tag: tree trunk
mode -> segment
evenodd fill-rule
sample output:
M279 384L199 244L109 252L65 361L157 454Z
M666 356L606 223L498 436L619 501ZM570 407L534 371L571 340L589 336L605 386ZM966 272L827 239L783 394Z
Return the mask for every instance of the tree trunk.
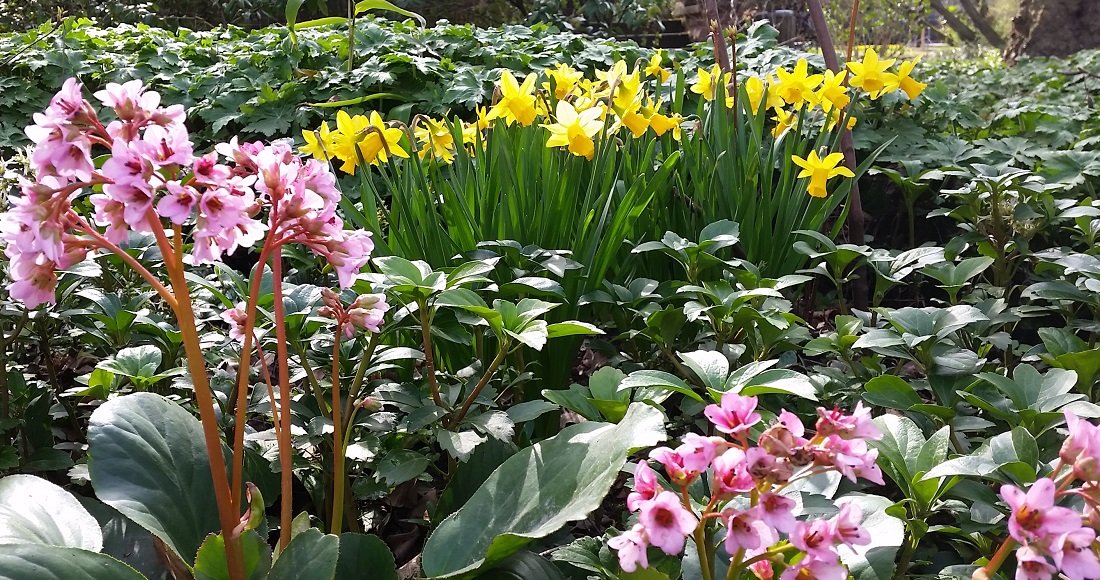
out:
M1020 0L1019 10L1013 20L1011 37L1004 51L1004 58L1011 63L1024 54L1034 56L1068 56L1081 50L1100 47L1100 3L1096 0Z

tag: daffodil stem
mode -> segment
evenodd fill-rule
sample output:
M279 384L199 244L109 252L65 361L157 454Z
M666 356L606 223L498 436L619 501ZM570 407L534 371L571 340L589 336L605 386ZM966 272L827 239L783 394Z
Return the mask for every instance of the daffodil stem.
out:
M834 44L830 34L820 0L808 0L809 8L814 27L827 68L838 75L841 71ZM848 240L851 244L862 245L865 239L865 224L857 177L852 180L848 201L848 214L847 218ZM841 128L841 150L844 155L845 166L855 174L857 165L851 132L846 123ZM866 311L868 298L866 276L858 275L853 282L853 300L856 308Z

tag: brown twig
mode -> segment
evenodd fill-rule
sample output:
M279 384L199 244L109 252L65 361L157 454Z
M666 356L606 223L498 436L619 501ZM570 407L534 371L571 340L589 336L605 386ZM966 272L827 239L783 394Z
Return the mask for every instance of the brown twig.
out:
M820 0L808 0L811 16L826 65L835 74L839 74L841 69ZM847 221L849 242L858 245L865 244L865 225L860 193L857 180L853 180L848 202L849 208ZM853 141L850 129L842 126L841 147L846 167L855 172L857 166ZM866 276L859 275L853 283L854 304L858 309L865 310L868 302Z

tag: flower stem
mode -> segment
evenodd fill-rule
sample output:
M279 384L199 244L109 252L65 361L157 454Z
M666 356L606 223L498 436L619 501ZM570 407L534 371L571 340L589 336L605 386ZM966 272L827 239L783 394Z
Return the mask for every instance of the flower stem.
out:
M151 207L147 215L147 220L162 248L166 267L174 294L179 297L173 308L176 315L187 360L188 370L191 378L195 400L199 408L200 416L224 541L229 574L232 580L245 580L245 566L239 537L231 533L241 520L229 484L229 479L222 451L222 441L216 417L215 406L208 379L204 356L199 340L187 282L182 269L170 258L173 254L160 219Z
M469 409L477 397L487 384L493 375L495 371L503 361L508 354L507 344L501 344L498 353L485 372L458 412L450 423L452 428L458 425L461 420L465 417Z
M246 308L246 318L238 371L238 380L235 415L234 452L232 473L234 478L232 486L234 501L241 501L243 490L244 426L246 418L252 345L254 339L259 295L263 271L271 252L271 243L266 243L261 250L251 284L250 294ZM275 403L272 398L273 415L272 420L278 423L280 414L274 413ZM261 353L260 364L266 368L266 363ZM282 441L277 430L277 441Z
M427 305L424 301L417 304L420 311L420 316L421 328L425 358L426 373L431 392L432 399L439 408L445 408L440 395L440 391L435 372L434 357L430 331L430 320Z
M1008 536L998 550L986 565L978 571L985 574L985 577L990 578L997 571L1007 558L1010 553L1016 545L1017 541L1010 536Z
M693 540L696 546L698 556L699 560L701 573L703 580L713 580L713 572L711 564L708 558L708 554L705 530L706 521L703 518L699 523L693 533ZM680 487L681 491L682 501L686 509L694 513L691 506L691 501L687 487Z
M280 405L281 438L279 442L279 451L281 486L280 531L279 544L284 551L290 542L292 520L293 452L290 434L291 427L290 420L291 408L289 364L285 323L285 311L283 301L281 251L277 246L272 252L272 271L275 325L280 374Z
M341 335L343 331L343 325L339 321L336 326L333 351L332 382L332 419L334 427L333 435L334 469L333 507L331 525L331 533L338 536L342 531L342 519L344 511L344 485L345 481L344 466L344 460L345 456L343 430L341 421L340 378L340 353Z

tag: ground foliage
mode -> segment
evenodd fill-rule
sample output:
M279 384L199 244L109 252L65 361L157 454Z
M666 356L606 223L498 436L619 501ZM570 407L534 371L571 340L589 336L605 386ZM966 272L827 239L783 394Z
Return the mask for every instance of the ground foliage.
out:
M1067 474L1058 452L1066 437L1065 413L1100 418L1100 227L1097 92L1100 57L1094 51L1063 60L1026 60L1011 70L991 61L924 62L913 75L930 86L912 103L890 94L856 109L856 141L863 153L889 143L861 188L875 237L862 246L810 230L791 246L807 260L799 270L766 275L745 256L739 226L720 219L696 232L649 233L630 242L647 269L612 268L580 296L565 292L570 272L584 267L575 253L486 238L477 249L439 265L376 254L369 269L339 301L321 291L336 282L325 262L288 246L286 283L277 297L272 272L260 265L253 281L223 264L190 272L196 330L209 369L220 431L236 430L227 406L237 372L237 343L223 313L257 292L258 340L267 354L289 347L287 380L294 383L293 432L297 539L273 566L261 535L279 520L248 521L243 538L254 568L290 578L309 552L329 578L366 560L388 573L416 556L433 531L463 536L463 522L485 518L475 549L451 541L425 563L439 577L494 564L499 578L703 578L690 542L684 562L651 549L652 575L624 572L607 542L632 527L627 489L611 480L630 452L626 433L643 445L709 428L702 410L728 393L757 396L767 423L783 408L812 419L815 406L850 408L858 401L873 408L883 437L873 443L887 485L822 476L791 489L800 516L832 515L845 502L861 505L872 544L843 559L856 577L966 576L1000 554L1014 511L996 494L1001 485L1025 487L1061 474L1064 486L1091 473ZM0 471L46 476L84 497L84 507L65 504L79 538L25 538L0 550L5 561L109 567L121 558L151 578L165 573L159 560L133 557L156 534L197 572L216 578L223 550L204 478L174 478L180 465L204 476L201 423L182 408L194 408L179 326L169 311L117 256L103 256L59 275L58 304L29 312L7 298L0 313L3 361ZM466 109L491 99L498 68L537 70L561 59L595 69L642 55L630 46L586 43L539 28L489 32L454 26L428 31L364 20L358 29L361 64L346 74L340 27L301 32L297 49L278 28L247 36L237 30L164 37L148 29L99 30L76 24L63 32L72 46L37 46L5 59L3 128L8 148L65 77L75 71L90 84L144 77L171 102L187 104L197 140L292 136L316 126L324 115L300 106L306 99L350 98L388 91L412 100L382 100L388 116ZM277 445L263 370L278 371L259 357L254 361L243 466L259 512L279 496ZM310 520L332 524L333 410L343 402L352 410L343 444L352 516L340 538L305 529ZM391 303L379 332L345 338L321 310L375 291ZM758 29L739 44L739 62L762 74L800 57ZM171 268L152 236L134 233L125 251L158 275ZM67 492L19 475L2 481L13 494L28 485L65 499ZM564 507L556 516L574 523L555 532L538 517L538 504ZM856 310L851 299L856 275L869 282L871 309ZM18 512L52 535L62 529L45 513ZM680 59L688 80L708 59L700 52ZM705 506L709 487L698 482L683 492ZM587 452L611 471L581 470ZM613 172L613 192L637 176ZM351 389L330 405L333 381ZM0 43L9 56L22 46L10 36ZM573 487L597 486L598 495L577 497ZM719 574L735 555L716 551ZM369 526L389 545L355 533ZM180 460L133 462L146 453ZM273 331L280 317L288 338L278 341ZM538 146L531 155L570 155ZM669 196L670 209L691 206Z

